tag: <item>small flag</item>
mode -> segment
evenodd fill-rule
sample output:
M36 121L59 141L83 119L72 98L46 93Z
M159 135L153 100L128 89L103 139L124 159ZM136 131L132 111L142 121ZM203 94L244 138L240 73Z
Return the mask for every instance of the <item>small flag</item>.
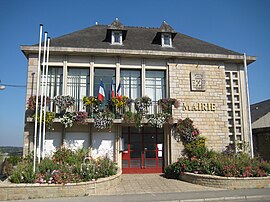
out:
M98 96L98 100L102 102L104 100L105 96L104 84L103 83L101 79L100 84Z
M114 98L115 96L115 94L113 81L112 79L111 86L111 98Z
M117 99L122 100L121 86L121 82L119 82L119 83L116 95Z

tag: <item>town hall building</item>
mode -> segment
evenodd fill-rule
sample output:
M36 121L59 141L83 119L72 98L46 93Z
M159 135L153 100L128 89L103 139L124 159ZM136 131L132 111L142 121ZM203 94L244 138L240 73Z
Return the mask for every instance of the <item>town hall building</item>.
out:
M74 149L83 147L88 148L93 156L100 156L105 155L114 160L123 173L141 173L162 172L164 167L176 161L182 154L183 146L180 140L175 137L174 125L180 119L190 118L200 130L202 136L206 137L207 146L217 151L223 151L228 146L236 147L238 143L248 143L252 141L249 111L246 65L250 64L257 59L253 56L248 56L177 32L167 23L163 21L159 28L153 28L126 26L117 19L109 25L101 25L97 24L88 28L51 39L48 67L46 95L50 98L47 108L51 112L55 112L55 117L52 121L52 129L47 128L44 145L44 152L49 155L63 144ZM38 45L28 45L20 47L28 61L28 70L26 104L26 113L24 135L24 155L33 151L34 135L34 126L33 113L29 112L29 98L35 96L37 91L36 83L38 74ZM66 111L71 112L88 112L83 124L75 121L72 126L63 125L63 117L59 108L53 101L58 96L71 96L75 102ZM159 103L169 102L173 99L178 101L178 106L171 105L166 113ZM101 85L104 90L104 100L101 104L97 99ZM112 92L123 97L114 99ZM166 122L164 116L170 115L170 121Z

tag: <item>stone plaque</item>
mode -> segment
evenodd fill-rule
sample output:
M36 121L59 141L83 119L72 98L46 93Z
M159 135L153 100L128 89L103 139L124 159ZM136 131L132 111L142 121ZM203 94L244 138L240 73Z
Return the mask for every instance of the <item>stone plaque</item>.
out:
M205 79L205 73L203 72L199 72L195 71L197 72L192 72L190 73L191 81L191 91L204 91L206 90Z

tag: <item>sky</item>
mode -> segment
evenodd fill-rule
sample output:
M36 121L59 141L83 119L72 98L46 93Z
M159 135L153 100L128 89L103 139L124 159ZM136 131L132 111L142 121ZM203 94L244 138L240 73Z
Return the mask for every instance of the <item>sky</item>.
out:
M37 44L39 39L39 24L43 24L50 37L54 38L92 26L97 22L101 24L111 24L117 17L126 26L160 27L163 21L169 23L176 31L220 46L238 52L257 57L257 61L248 66L250 97L251 104L270 99L270 66L268 60L270 56L270 1L266 0L183 0L138 0L134 1L122 0L113 1L107 0L49 0L45 1L37 0L0 0L0 79L2 84L17 85L26 85L27 73L27 60L20 49L20 45L30 45ZM0 90L0 146L23 146L24 114L25 110L26 88L22 87L8 87L4 90Z

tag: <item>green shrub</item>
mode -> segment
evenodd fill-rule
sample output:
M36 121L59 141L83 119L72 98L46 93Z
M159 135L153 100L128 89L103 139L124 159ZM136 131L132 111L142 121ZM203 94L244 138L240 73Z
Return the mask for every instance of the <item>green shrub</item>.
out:
M52 158L45 158L38 164L36 169L36 173L33 172L33 168L32 163L33 161L32 156L26 158L18 164L17 168L12 174L9 181L16 183L32 183L36 182L39 183L60 184L80 182L110 176L116 174L117 170L116 164L106 157L102 158L93 159L88 157L88 161L84 161L85 157L88 156L88 151L84 149L80 149L76 151L72 151L70 148L61 147L53 154Z
M179 158L178 161L168 166L164 169L165 177L178 179L185 172L193 172L207 174L230 177L261 177L265 176L270 175L270 163L262 160L258 158L251 158L248 153L242 152L237 153L229 147L228 147L226 151L222 153L218 153L208 149L205 145L205 138L199 136L200 134L199 130L193 125L193 121L188 118L184 120L179 120L176 127L176 131L180 137L184 145L184 157ZM247 151L246 146L246 142L240 145L243 151Z
M24 160L19 163L18 164L16 169L14 169L10 177L10 181L14 183L34 183L36 178L36 176L34 172L33 171L33 167L31 163L28 161Z
M20 156L11 156L7 158L7 161L13 165L14 166L16 166L21 160L22 162L22 157Z

